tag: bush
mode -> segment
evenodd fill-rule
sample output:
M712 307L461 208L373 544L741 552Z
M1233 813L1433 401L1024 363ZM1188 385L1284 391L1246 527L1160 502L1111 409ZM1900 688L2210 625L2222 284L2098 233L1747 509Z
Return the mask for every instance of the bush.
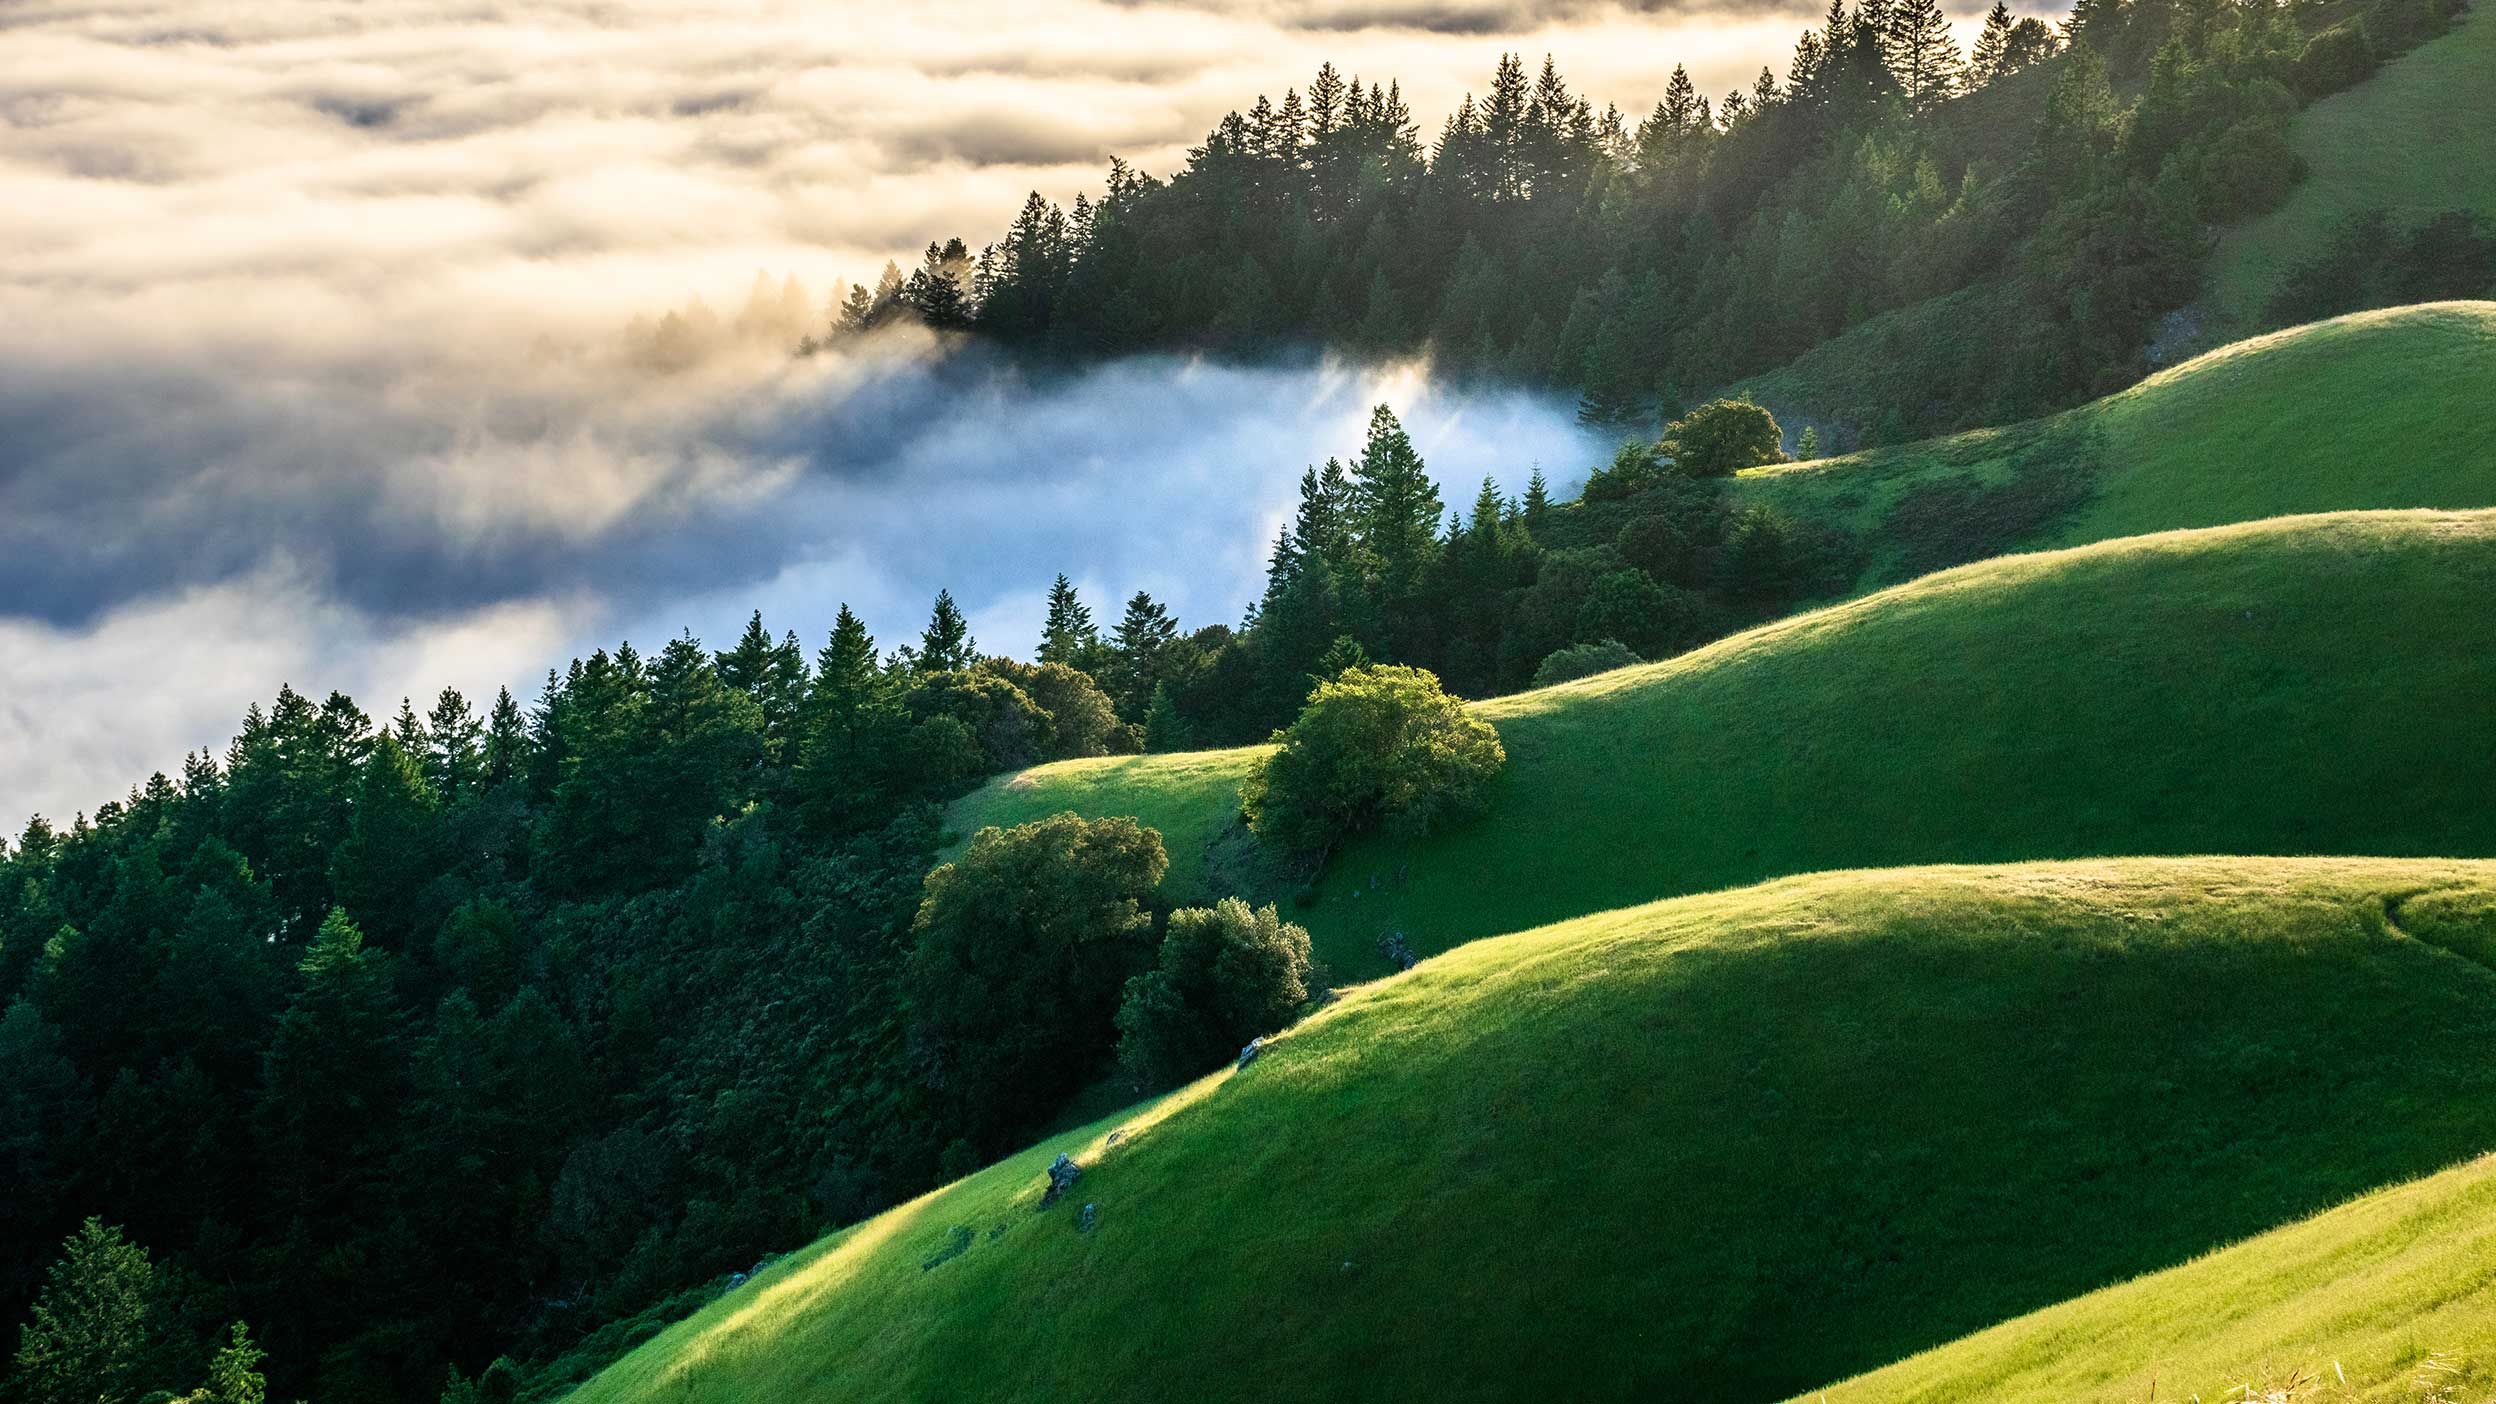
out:
M2372 74L2378 62L2373 46L2361 21L2342 24L2313 36L2295 62L2291 78L2297 90L2311 100L2356 86Z
M1554 652L1543 661L1534 674L1534 687L1546 687L1636 664L1642 661L1638 655L1616 640L1606 639L1599 642L1582 644Z
M1680 473L1697 477L1725 477L1747 468L1787 461L1782 450L1782 432L1770 411L1748 401L1719 399L1702 406L1668 425L1658 448Z
M1150 1086L1171 1084L1215 1067L1253 1038L1283 1027L1307 996L1311 946L1306 929L1281 921L1272 904L1253 910L1235 897L1208 908L1180 909L1170 916L1157 967L1129 979L1117 1016L1120 1058L1131 1074Z
M1318 687L1292 726L1276 735L1280 747L1242 787L1243 814L1257 836L1294 852L1321 855L1342 837L1378 826L1408 836L1481 811L1487 784L1506 759L1494 728L1468 712L1428 671L1400 666L1356 667Z
M1096 1074L1113 1046L1119 990L1151 957L1151 918L1143 907L1167 870L1160 834L1127 818L1089 820L1067 813L1007 829L983 828L960 858L927 874L905 981L912 1035L926 1083L955 1111L962 1134L984 1153L1031 1131Z

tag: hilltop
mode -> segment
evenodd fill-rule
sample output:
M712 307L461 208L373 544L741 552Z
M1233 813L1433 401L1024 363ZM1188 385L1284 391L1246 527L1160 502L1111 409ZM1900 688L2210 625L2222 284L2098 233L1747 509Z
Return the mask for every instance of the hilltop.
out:
M2040 421L1748 473L1736 485L1745 498L1844 528L1875 543L1864 583L1880 584L2003 552L2072 545L2177 528L2213 526L2284 514L2387 508L2496 506L2496 303L2463 301L2359 313L2239 342L2184 363L2123 392Z
M2296 518L2142 538L1985 562L1750 631L1674 659L1477 705L1499 729L1510 758L1484 820L1416 842L1362 841L1340 853L1294 911L1342 974L1377 970L1376 935L1398 929L1421 952L1598 910L1802 871L1928 861L1995 861L2124 853L2237 852L2486 855L2496 851L2484 797L2496 782L2496 659L2484 647L2481 604L2496 588L2496 515L2412 512ZM1061 763L995 781L957 806L950 823L961 832L1058 811L1133 815L1164 832L1174 855L1171 894L1191 899L1228 880L1218 836L1236 808L1236 784L1262 751L1242 750Z
M581 1404L776 1399L834 1390L847 1399L1288 1398L1316 1379L1340 1397L1474 1399L1609 1397L1778 1398L2222 1245L2496 1145L2496 978L2486 967L2496 866L2435 861L2200 859L1830 874L1615 912L1470 946L1349 995L1271 1044L1259 1061L1043 1145L818 1244L653 1341L579 1392ZM1069 1200L1041 1208L1042 1169L1061 1150L1088 1167Z

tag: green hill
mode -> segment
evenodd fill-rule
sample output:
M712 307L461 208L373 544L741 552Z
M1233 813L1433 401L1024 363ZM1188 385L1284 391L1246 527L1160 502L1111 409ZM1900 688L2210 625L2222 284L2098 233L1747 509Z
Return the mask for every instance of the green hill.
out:
M2496 1163L2487 1157L2417 1182L2398 1186L2170 1270L2033 1313L1887 1368L1803 1396L1815 1403L1984 1400L2007 1404L2134 1404L2150 1398L2236 1400L2241 1386L2309 1381L2295 1399L2413 1402L2435 1398L2485 1398L2496 1378Z
M576 1395L581 1404L838 1399L1274 1399L1308 1394L1370 1399L1779 1398L2200 1253L2496 1146L2496 974L2496 865L2434 861L2193 859L1827 874L1615 912L1474 945L1359 990L1275 1041L1255 1064L1048 1143L819 1244L643 1347ZM1041 1209L1042 1168L1061 1150L1087 1166L1070 1200Z
M1295 912L1340 974L1373 973L1379 932L1399 929L1421 952L1613 907L1797 872L1935 861L1991 862L2112 853L2246 852L2496 855L2496 653L2487 646L2485 601L2496 596L2496 514L2397 513L2286 519L1990 561L1750 631L1679 658L1478 705L1499 728L1510 758L1484 820L1416 842L1366 840L1346 846ZM1133 815L1165 832L1173 852L1172 895L1192 900L1227 882L1214 836L1235 812L1237 783L1258 750L1047 765L995 783L959 804L951 822L964 832L1061 810Z
M1747 474L1736 488L1750 498L1863 535L1879 543L1866 583L1884 583L2006 552L2308 512L2418 507L2496 507L2496 302L2431 304L2348 316L2238 343L2185 363L2114 396L2042 421Z
M2388 63L2368 81L2315 103L2295 117L2290 135L2308 171L2282 208L2227 231L2213 257L2209 288L2211 310L2222 327L2259 327L2262 309L2287 272L2319 253L2350 216L2381 208L2403 224L2446 210L2468 210L2496 218L2496 22L2496 7L2480 2L2462 15L2453 31Z

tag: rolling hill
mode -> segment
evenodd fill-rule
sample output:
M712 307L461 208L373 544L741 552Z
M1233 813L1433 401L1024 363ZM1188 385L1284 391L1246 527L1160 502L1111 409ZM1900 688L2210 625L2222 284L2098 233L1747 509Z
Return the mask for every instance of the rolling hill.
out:
M1745 497L1868 537L1878 544L1865 583L1881 584L2004 552L2079 544L2175 528L2213 526L2291 513L2414 507L2496 507L2496 302L2434 304L2357 314L2232 344L2160 374L2126 391L2046 420L1746 474L1736 486Z
M2281 1225L2496 1146L2495 866L2438 861L2194 858L1827 874L1614 912L1470 946L1350 994L1275 1041L1257 1062L1048 1143L822 1242L651 1341L581 1390L581 1404L785 1399L1267 1399L1305 1394L1449 1401L1603 1396L1767 1400L1840 1379ZM1071 1197L1042 1206L1043 1167L1063 1150L1087 1167ZM2422 1259L2454 1295L2487 1278L2479 1259ZM1876 1379L1848 1397L1888 1398Z
M1480 704L1510 754L1484 820L1418 841L1361 840L1344 848L1294 912L1341 976L1382 970L1375 939L1396 929L1421 952L1637 902L1805 871L1936 861L1986 862L2131 853L2247 852L2496 855L2496 652L2487 648L2484 601L2496 595L2496 515L2415 512L2296 518L2141 538L1983 563L1750 631L1675 659ZM1132 815L1163 831L1173 851L1172 897L1195 901L1226 881L1218 836L1235 811L1237 782L1262 752L1245 750L1062 763L1003 778L961 802L950 821L960 831L1062 811Z
M1812 1402L1984 1400L2013 1404L2131 1403L2152 1398L2244 1399L2239 1389L2306 1382L2297 1399L2401 1402L2484 1397L2496 1374L2496 1159L2482 1158L2422 1180L2394 1187L2174 1268L2015 1319L1906 1361L1805 1395Z
M2227 230L2212 258L2208 302L2220 329L2261 327L2263 308L2287 271L2316 255L2351 216L2379 208L2404 225L2446 210L2468 210L2496 218L2496 33L2496 7L2480 2L2461 15L2452 31L2391 61L2364 83L2314 103L2295 117L2289 134L2308 171L2282 208Z

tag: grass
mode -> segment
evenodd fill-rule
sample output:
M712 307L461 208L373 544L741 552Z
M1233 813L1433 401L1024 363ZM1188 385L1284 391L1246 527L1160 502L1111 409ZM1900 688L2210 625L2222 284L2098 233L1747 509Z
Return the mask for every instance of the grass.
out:
M1308 1396L1443 1401L1620 1397L1763 1401L1847 1377L2496 1148L2496 977L2474 957L2496 947L2496 865L2425 860L2188 859L1832 873L1614 912L1467 947L1351 994L1271 1044L1260 1062L1045 1144L806 1250L635 1352L574 1396L582 1404L732 1404L784 1400L1252 1400ZM1043 1166L1062 1149L1088 1167L1070 1200L1040 1209ZM2482 1257L2433 1264L2453 1292L2485 1279Z
M2448 1398L2484 1399L2496 1386L2496 1159L2482 1158L2214 1252L2194 1262L2024 1316L1882 1370L1806 1395L1813 1402L2001 1400L2001 1404L2130 1404L2155 1398L2220 1401L2250 1382L2304 1379L2297 1404L2337 1401L2421 1401L2440 1385Z
M2261 311L2287 272L2319 253L2351 215L2382 208L2404 221L2458 208L2496 217L2496 45L2496 6L2481 2L2461 17L2454 31L2388 63L2368 82L2315 103L2297 116L2290 134L2309 171L2281 209L2227 231L2213 257L2208 300L2220 326L2247 329L2262 326Z
M1679 658L1477 705L1498 726L1510 758L1484 820L1412 843L1370 838L1347 846L1291 917L1309 926L1321 956L1346 976L1383 970L1373 942L1392 928L1425 953L1594 911L1804 871L1938 861L1988 862L2132 853L2243 852L2496 856L2496 654L2487 645L2485 601L2496 597L2496 514L2385 513L2286 519L1991 561L1747 632ZM974 795L953 816L962 830L1066 809L1133 816L1170 834L1201 835L1228 821L1255 748L1027 772ZM1190 865L1183 840L1172 845L1181 881Z
M2353 315L2237 343L2162 373L2126 391L2046 420L1744 475L1736 489L1752 499L1841 527L1879 543L1865 580L1874 585L2010 551L2072 545L2183 527L2213 526L2291 513L2418 507L2496 507L2496 302L2434 304Z

